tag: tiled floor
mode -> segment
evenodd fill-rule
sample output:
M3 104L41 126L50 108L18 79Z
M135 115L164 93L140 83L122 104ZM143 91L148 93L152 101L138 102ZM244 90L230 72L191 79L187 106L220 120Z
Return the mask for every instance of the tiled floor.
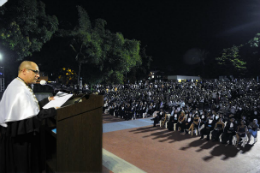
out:
M152 127L152 121L149 119L140 119L133 121L125 121L118 124L118 123L103 124L104 133L103 134L103 149L126 162L112 162L110 164L115 164L114 168L121 168L125 166L120 164L128 163L140 169L140 172L159 173L177 172L178 173L194 173L192 172L207 173L234 173L260 173L260 158L259 154L260 148L260 142L252 145L252 142L244 148L238 149L233 146L225 145L215 142L205 140L200 140L199 137L193 137L176 132L170 131L164 128L156 127ZM130 172L131 166L127 169L115 169L110 165L110 169L105 165L106 168L114 172ZM106 161L111 160L106 156ZM144 126L141 126L142 122Z

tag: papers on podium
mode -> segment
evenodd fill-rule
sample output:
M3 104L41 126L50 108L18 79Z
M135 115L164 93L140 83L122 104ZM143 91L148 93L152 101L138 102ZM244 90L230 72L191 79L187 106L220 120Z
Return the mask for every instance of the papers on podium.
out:
M54 95L54 100L52 100L43 107L43 109L48 109L54 107L54 108L56 107L60 107L68 100L74 95L72 94L70 94L59 91L56 95L55 97Z

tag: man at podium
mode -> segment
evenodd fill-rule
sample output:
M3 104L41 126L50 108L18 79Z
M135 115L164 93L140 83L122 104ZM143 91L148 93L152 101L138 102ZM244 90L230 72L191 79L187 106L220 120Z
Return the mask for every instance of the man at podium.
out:
M35 84L37 80L40 76L38 67L36 63L29 61L23 61L20 65L18 71L18 77L13 80L8 86L3 95L0 105L0 172L5 173L9 172L16 173L32 173L41 172L43 168L43 165L41 161L42 144L40 138L41 121L46 118L53 117L57 114L56 108L42 109L42 106L55 98L50 97L38 102L32 90L29 86L29 84Z

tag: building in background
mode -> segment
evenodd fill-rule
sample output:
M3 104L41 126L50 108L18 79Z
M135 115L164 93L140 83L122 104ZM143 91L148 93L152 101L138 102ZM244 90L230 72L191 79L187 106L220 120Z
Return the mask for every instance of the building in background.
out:
M200 81L201 79L201 77L197 76L191 76L177 75L168 75L167 78L169 80L175 80L179 82L190 80L188 81Z

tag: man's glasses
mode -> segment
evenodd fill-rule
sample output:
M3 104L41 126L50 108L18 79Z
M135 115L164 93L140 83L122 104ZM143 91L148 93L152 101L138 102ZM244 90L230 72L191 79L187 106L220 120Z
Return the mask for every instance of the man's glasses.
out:
M39 74L41 72L37 70L27 69L30 70L36 74Z

